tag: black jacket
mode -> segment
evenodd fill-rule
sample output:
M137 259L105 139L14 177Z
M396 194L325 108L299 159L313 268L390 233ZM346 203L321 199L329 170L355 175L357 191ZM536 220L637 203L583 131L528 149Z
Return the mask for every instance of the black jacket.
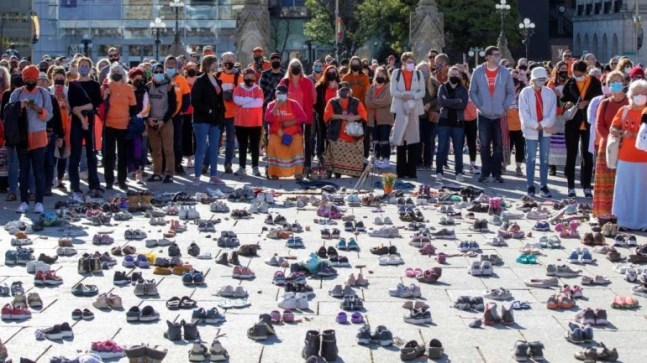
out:
M568 102L575 104L580 101L589 101L598 96L603 94L601 83L597 78L589 76L591 79L590 84L583 99L580 100L580 93L575 78L570 78L565 84L562 93L561 102L565 103ZM577 111L572 120L565 122L565 131L576 131L580 129L582 123L584 123L587 130L589 130L590 125L587 121L587 116L588 104L587 107Z
M209 79L207 74L203 74L196 79L191 92L191 102L194 108L193 119L193 123L204 123L223 126L224 121L225 108L222 93L218 94ZM221 86L222 82L217 80L219 86Z

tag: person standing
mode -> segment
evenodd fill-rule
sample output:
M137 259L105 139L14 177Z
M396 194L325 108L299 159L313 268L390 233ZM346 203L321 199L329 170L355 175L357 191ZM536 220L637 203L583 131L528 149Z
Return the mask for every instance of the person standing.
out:
M504 116L514 101L515 96L513 79L508 69L498 64L502 54L496 46L488 46L485 51L486 62L477 67L473 73L469 91L469 95L478 110L478 127L480 143L480 151L482 163L482 168L479 182L485 182L491 174L496 182L501 183L505 182L501 176L503 151L502 146L502 139L500 118Z
M420 141L419 126L419 116L425 113L423 101L426 91L426 86L424 78L421 72L415 70L416 61L412 52L406 52L401 55L402 68L393 70L390 90L393 97L391 112L395 114L395 121L391 138L391 144L397 146L396 174L399 178L416 178L416 172L418 153L418 145Z
M48 144L47 133L47 122L53 115L51 94L45 89L37 86L39 71L36 66L27 66L22 71L22 78L24 82L24 86L15 89L11 94L9 104L17 104L20 109L21 117L24 117L27 123L27 137L24 143L16 146L19 164L19 177L20 203L17 213L27 213L29 206L29 184L30 174L33 170L33 177L35 184L35 200L34 213L40 213L44 212L43 200L45 188L44 162L45 150Z
M225 157L224 161L225 173L233 173L232 162L234 154L235 142L235 136L234 121L236 106L233 100L233 92L242 80L239 73L235 72L234 65L236 58L233 52L225 52L221 57L221 63L223 68L223 72L218 72L217 77L222 86L222 95L224 100L225 110ZM208 155L208 159L217 157L218 154Z
M347 82L350 86L354 97L360 100L360 102L364 103L367 91L370 86L370 79L368 75L362 72L362 65L360 57L356 56L353 56L350 61L350 72L342 78L342 82ZM365 125L364 136L364 157L368 158L369 152L371 137L370 130Z
M161 64L157 64L153 69L153 79L148 85L148 93L150 102L150 106L147 123L147 130L149 143L153 160L153 175L148 178L148 182L155 182L172 183L176 164L173 146L174 136L174 132L173 115L176 109L176 94L170 79L165 73ZM165 175L162 180L162 155L164 155L166 161L165 168Z
M463 181L463 155L462 151L464 143L464 112L468 102L468 91L463 85L460 76L460 70L456 67L451 67L448 71L448 81L444 83L439 87L438 96L438 103L440 107L440 113L437 132L438 134L438 149L436 163L436 181L442 181L443 177L443 170L448 158L449 147L450 139L453 147L455 162L455 170L456 180L460 182Z
M392 99L389 87L389 80L388 73L385 67L378 67L375 71L375 75L374 80L366 95L365 103L368 114L367 127L372 131L372 139L374 154L376 158L375 163L375 167L379 169L388 169L390 165L389 161L391 150L389 138L394 120L393 115L390 111Z
M525 139L525 148L527 192L528 196L534 197L536 192L534 182L537 149L539 150L540 168L540 190L542 198L553 198L548 187L548 162L551 134L550 130L555 123L557 106L557 100L553 91L545 85L548 80L548 74L543 67L536 67L531 71L530 85L526 87L520 92L518 105L522 131Z
M254 176L261 176L260 172L258 168L259 162L259 156L260 140L262 131L263 105L263 92L256 83L256 74L253 68L248 68L243 73L244 84L238 87L234 91L234 101L237 106L235 121L236 136L239 144L239 168L235 174L239 176L246 175L247 150L250 150L252 161L252 170Z
M567 109L576 106L577 111L571 120L566 121L565 126L565 136L567 152L567 156L565 172L567 178L568 190L568 197L576 197L575 186L575 166L577 159L579 146L582 159L582 164L580 172L580 182L584 192L585 197L592 198L592 188L591 184L593 167L592 154L588 151L589 141L589 131L590 125L587 121L587 112L590 101L603 93L601 83L598 79L587 74L587 63L583 61L578 61L573 64L573 77L568 80L564 86L562 93L561 101Z
M259 82L263 72L267 71L267 70L271 69L271 62L264 58L264 52L263 48L259 47L255 47L252 52L253 56L254 62L249 64L247 68L253 69L255 72L255 78L256 82Z
M172 56L168 56L165 60L164 65L165 74L170 78L176 94L176 109L173 118L173 142L175 169L175 174L184 176L185 172L181 163L183 154L183 113L187 112L191 103L191 88L186 79L178 70L178 63L176 58Z

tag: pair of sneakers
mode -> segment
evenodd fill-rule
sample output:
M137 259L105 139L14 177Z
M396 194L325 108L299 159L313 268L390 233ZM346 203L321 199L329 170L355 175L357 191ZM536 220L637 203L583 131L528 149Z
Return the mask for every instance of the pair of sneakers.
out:
M530 357L535 361L542 361L544 357L543 356L543 352L544 346L540 341L531 342L520 340L518 340L515 344L513 352L513 358L518 361L527 361Z
M367 324L360 328L360 329L356 335L357 343L362 345L366 345L377 344L381 346L391 346L394 342L392 333L389 329L382 325L378 326L374 333L371 333L370 325Z
M28 212L29 210L29 204L25 202L22 202L17 209L16 212L19 213L23 214ZM44 212L44 207L42 203L36 203L33 210L35 214L36 213L39 214Z
M513 325L515 321L511 305L507 307L503 304L501 306L501 312L499 313L496 303L488 303L485 307L483 318L483 324L493 326L498 324L507 325Z
M568 326L568 330L565 334L565 338L570 342L576 344L587 343L593 340L593 330L591 326L578 323L574 322L569 322Z
M216 337L211 344L210 349L200 342L194 342L189 352L189 362L202 362L206 361L215 362L227 361L229 357L228 351L224 348L220 342L217 337Z
M247 334L248 338L257 341L262 341L267 340L269 336L275 336L276 333L272 324L272 320L271 315L267 314L261 314L259 317L259 321L252 326L252 327L248 329Z
M189 323L184 320L178 323L171 322L167 320L167 330L164 334L164 337L172 341L178 341L183 339L187 341L194 341L200 338L200 335L197 326L198 322Z
M308 296L306 293L302 293L286 292L283 301L278 304L279 307L285 309L293 310L297 309L302 310L308 310Z

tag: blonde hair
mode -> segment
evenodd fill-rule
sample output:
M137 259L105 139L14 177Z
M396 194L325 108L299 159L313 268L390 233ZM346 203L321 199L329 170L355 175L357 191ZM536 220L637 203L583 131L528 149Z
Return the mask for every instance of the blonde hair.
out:
M302 70L302 73L299 75L303 76L303 66L300 60L296 58L294 58L289 61L288 66L285 73L284 79L289 79L291 75L291 69L296 66L300 66Z

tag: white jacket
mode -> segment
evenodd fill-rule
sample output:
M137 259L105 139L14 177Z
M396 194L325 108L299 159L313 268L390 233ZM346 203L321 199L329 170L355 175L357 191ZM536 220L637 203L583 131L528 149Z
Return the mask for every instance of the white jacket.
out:
M533 140L538 140L539 133L537 129L539 123L536 108L536 99L534 87L532 85L524 88L520 93L518 103L519 109L519 113L523 134L526 139ZM544 86L541 91L541 95L543 104L543 118L541 122L542 128L549 128L555 125L557 105L557 99L554 92L549 88ZM543 136L548 137L552 135L544 130Z
M414 71L412 78L410 90L406 90L404 79L400 69L395 69L391 75L390 90L392 97L391 107L390 111L395 114L395 121L390 138L392 145L402 145L405 141L409 144L420 143L419 124L419 116L425 114L423 100L426 93L426 87L424 77L420 71ZM413 99L409 101L403 99L405 94L413 95ZM409 110L408 105L414 106ZM400 74L400 78L398 81L398 74Z

